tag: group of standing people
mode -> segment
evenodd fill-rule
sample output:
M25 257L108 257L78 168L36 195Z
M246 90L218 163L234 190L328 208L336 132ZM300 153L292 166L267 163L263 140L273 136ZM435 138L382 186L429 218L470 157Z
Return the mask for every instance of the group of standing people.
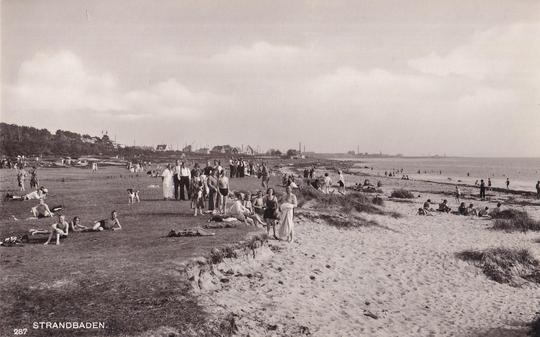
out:
M167 200L177 200L192 201L192 206L195 210L195 214L202 213L206 203L208 206L208 212L214 212L225 213L226 204L229 193L229 180L220 162L216 160L213 165L208 161L205 167L201 168L198 163L195 163L192 168L188 167L185 162L177 160L174 165L168 164L161 175L163 183L163 197Z

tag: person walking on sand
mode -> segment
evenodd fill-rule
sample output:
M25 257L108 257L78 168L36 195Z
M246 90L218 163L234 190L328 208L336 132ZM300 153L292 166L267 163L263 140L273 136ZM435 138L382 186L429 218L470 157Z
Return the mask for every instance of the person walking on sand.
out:
M292 189L289 185L286 189L286 194L284 197L280 206L281 215L280 219L280 223L279 238L292 242L294 238L294 210L297 206L297 200L296 196L292 193Z
M161 175L162 179L163 191L163 196L164 200L174 199L174 185L173 178L174 174L173 174L171 165L169 163L164 170Z
M480 186L480 197L483 201L485 198L485 189L486 191L485 183L483 179L481 179Z
M262 164L261 175L261 186L264 188L268 188L269 185L270 175L269 171L265 163Z
M338 171L339 177L338 183L339 187L339 191L341 194L345 194L345 185L343 173L341 170Z
M461 192L458 185L456 185L455 188L455 196L458 203L460 203Z
M506 180L506 187L508 191L509 189L510 182L508 177Z
M492 183L490 178L488 178L488 191L491 191Z

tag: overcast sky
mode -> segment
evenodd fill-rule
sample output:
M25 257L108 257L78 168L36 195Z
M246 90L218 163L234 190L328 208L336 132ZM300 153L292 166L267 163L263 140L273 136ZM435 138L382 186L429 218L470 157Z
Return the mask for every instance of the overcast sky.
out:
M540 0L389 1L196 1L3 0L2 5L2 75L1 120L5 122L98 135L105 130L120 143L185 145L246 144L262 148L297 148L300 141L311 151L342 152L360 147L361 152L403 153L409 155L540 156Z

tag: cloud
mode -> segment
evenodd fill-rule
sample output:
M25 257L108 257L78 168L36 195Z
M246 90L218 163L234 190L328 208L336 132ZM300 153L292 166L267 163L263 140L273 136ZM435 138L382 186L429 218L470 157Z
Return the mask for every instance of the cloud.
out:
M478 80L489 78L500 78L507 79L510 75L519 77L527 76L526 72L534 72L538 78L540 63L540 24L519 24L496 27L473 34L466 43L445 54L432 53L424 57L408 61L409 66L423 73L441 76L456 75L468 77Z
M129 119L160 115L188 118L199 116L215 105L226 101L225 97L207 92L193 92L173 78L139 89L129 90L123 89L116 78L107 72L98 72L88 68L83 63L75 54L69 51L61 51L54 53L38 53L32 59L22 63L15 84L9 88L11 105L14 109L53 112L67 112L88 111L114 117L120 117Z
M223 52L214 55L210 57L210 61L223 65L234 66L257 65L270 65L290 63L292 61L296 61L302 52L301 48L283 45L274 45L264 41L259 41L248 47L242 46L234 46Z
M440 83L428 77L400 73L378 68L362 71L352 67L341 67L330 73L314 78L307 86L307 95L318 104L330 106L334 108L338 108L338 112L347 108L358 109L362 111L392 111L396 113L403 111L404 102L408 105L414 104L417 111L425 103L428 96L432 99L438 98L442 90Z

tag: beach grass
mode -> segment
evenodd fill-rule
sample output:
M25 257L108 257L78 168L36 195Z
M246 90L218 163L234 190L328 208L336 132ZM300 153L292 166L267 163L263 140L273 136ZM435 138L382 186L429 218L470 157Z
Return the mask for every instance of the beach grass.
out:
M405 189L399 189L392 191L392 192L390 196L391 198L404 199L411 199L415 198L415 197L412 192L409 191Z
M495 282L517 286L521 284L526 280L535 283L540 283L540 264L528 250L524 249L517 249L495 248L480 251L478 250L468 250L458 253L457 257L465 261L470 261L480 268L487 277Z
M537 221L531 218L527 212L519 210L513 209L507 209L501 211L497 213L492 216L495 220L492 229L496 230L513 231L520 231L524 232L529 231L540 231L540 221Z

